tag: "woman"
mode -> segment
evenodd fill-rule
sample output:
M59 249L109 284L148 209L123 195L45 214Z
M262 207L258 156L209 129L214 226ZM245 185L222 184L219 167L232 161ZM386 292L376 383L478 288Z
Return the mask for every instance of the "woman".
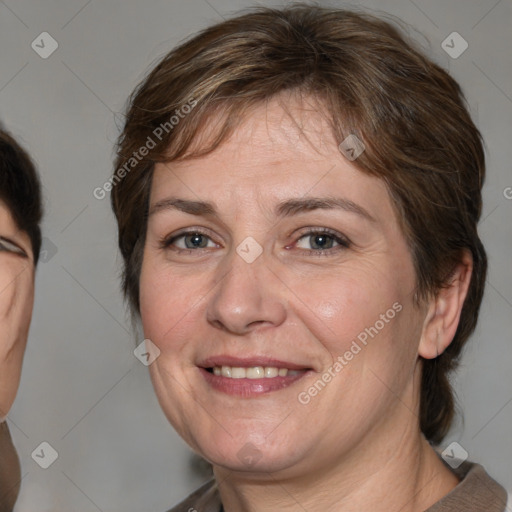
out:
M23 357L29 330L34 296L34 275L41 244L40 224L42 215L41 196L39 179L28 155L9 134L0 129L0 512L11 511L18 495L21 479L19 460L11 439L6 419L15 397L19 383Z
M506 492L478 464L446 462L436 451L452 423L454 404L448 375L475 326L484 287L487 259L475 226L480 216L484 161L481 137L468 114L460 88L448 74L416 50L391 24L366 14L296 4L281 10L262 8L211 27L166 55L132 95L119 145L112 195L124 265L124 290L135 314L139 316L154 360L149 370L161 407L176 430L193 449L213 465L214 478L172 511L355 510L391 511L505 510Z

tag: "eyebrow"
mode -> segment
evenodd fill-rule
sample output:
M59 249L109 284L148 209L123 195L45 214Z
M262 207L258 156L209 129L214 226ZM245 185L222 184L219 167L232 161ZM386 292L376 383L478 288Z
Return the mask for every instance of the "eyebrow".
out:
M376 220L366 209L354 202L345 198L337 197L305 197L303 198L291 199L280 202L276 207L275 212L277 216L283 218L318 209L339 209L356 214L371 222L376 222ZM199 216L219 216L213 203L202 201L188 200L170 197L159 201L150 208L148 216L153 215L161 211L168 210L177 210L189 214Z

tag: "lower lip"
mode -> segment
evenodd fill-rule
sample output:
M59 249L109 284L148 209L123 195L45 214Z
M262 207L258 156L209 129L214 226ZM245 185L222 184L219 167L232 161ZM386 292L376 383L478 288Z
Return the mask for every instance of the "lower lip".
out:
M201 373L209 385L216 390L230 395L248 398L253 396L257 396L286 388L290 386L310 373L310 371L305 371L297 375L281 377L279 376L271 378L251 379L246 378L238 379L229 378L215 375L203 368L199 368Z

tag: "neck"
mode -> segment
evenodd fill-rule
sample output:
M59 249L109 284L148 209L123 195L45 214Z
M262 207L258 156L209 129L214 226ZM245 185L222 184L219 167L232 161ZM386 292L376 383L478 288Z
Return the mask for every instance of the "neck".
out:
M342 471L338 468L332 468L322 473L317 472L300 477L284 478L275 472L252 478L246 474L234 473L215 467L215 474L225 512L262 512L279 510L283 511L334 512L354 512L362 510L382 511L397 510L401 512L417 512L426 510L453 489L459 481L453 473L445 467L429 444L420 436L415 447L414 454L408 457L404 454L390 454L387 460L375 461L370 465L366 460L362 467L351 467L350 472Z
M403 512L418 512L426 510L453 489L459 481L455 474L447 468L420 432L416 415L411 414L411 410L399 403L398 422L394 421L377 427L362 438L358 444L334 460L327 455L315 457L302 467L270 473L233 472L220 467L213 468L225 512L307 511L312 512L353 512L364 510L383 512L393 510ZM405 429L396 426L405 424ZM329 461L321 464L317 460Z

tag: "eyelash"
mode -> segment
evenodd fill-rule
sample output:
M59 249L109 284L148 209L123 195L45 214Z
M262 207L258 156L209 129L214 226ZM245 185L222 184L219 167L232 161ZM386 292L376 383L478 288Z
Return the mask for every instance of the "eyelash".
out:
M352 245L349 239L333 230L326 228L309 228L309 230L302 232L295 243L296 243L300 240L309 236L320 235L326 235L334 240L339 245L335 247L326 249L298 249L315 256L329 256L347 249Z
M0 252L4 252L2 251L8 252L15 253L26 257L27 255L23 249L22 249L17 245L11 241L5 238L0 236Z
M301 252L316 256L328 256L341 250L345 250L351 246L351 242L345 237L333 230L326 228L309 229L309 230L301 233L295 243L308 236L319 235L326 235L334 240L339 245L335 247L326 249L297 249ZM201 229L192 229L167 237L162 238L159 243L160 249L169 249L184 254L188 254L197 253L200 249L204 249L208 250L209 248L188 249L176 248L170 247L179 239L191 235L200 235L208 238L213 241L208 233Z

